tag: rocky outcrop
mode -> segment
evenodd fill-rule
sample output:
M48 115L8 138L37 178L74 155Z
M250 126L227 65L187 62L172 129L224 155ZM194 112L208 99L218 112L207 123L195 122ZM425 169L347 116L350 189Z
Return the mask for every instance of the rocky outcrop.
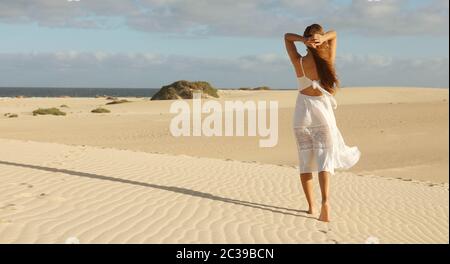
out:
M185 80L181 80L173 83L169 85L163 86L150 100L163 100L186 99L193 99L193 91L202 91L202 98L209 98L213 97L217 98L219 97L216 89L207 82L203 81L199 81L191 82Z

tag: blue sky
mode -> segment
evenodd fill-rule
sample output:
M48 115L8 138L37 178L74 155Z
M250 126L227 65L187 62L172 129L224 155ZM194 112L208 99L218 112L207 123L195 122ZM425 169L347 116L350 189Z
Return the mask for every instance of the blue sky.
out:
M343 86L415 86L448 87L448 45L448 1L440 0L417 1L399 0L372 2L365 0L344 1L322 0L275 1L271 0L222 1L188 0L184 1L166 0L83 0L77 2L68 2L64 0L7 0L0 2L0 32L3 37L0 43L0 86L99 87L149 87L156 88L178 79L205 80L217 87L237 87L267 85L276 88L295 88L296 84L293 69L287 58L282 37L285 32L301 33L308 24L315 22L336 30L339 36L337 66ZM299 51L304 52L302 45L298 45Z

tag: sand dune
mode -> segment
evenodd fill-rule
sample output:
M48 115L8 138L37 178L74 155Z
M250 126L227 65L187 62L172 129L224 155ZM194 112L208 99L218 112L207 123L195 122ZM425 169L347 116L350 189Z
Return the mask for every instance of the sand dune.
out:
M448 130L448 89L412 88L344 88L337 94L338 106L336 117L348 145L357 145L363 153L360 162L348 172L338 172L331 180L332 222L328 224L317 221L317 217L305 214L306 204L298 177L296 147L291 126L296 91L221 91L221 104L226 100L277 100L279 104L279 142L275 148L259 148L258 137L173 137L169 132L169 123L173 116L169 111L171 101L150 101L144 98L128 98L129 103L104 106L109 101L103 98L0 98L0 243L63 243L70 242L91 243L364 243L368 241L384 243L449 243ZM57 107L64 104L67 116L33 116L32 111L40 107ZM110 114L94 114L89 111L100 106L110 109ZM5 113L19 114L17 118L8 118ZM316 187L317 205L320 198L318 185Z
M306 206L295 167L176 155L148 153L126 150L0 139L0 243L65 243L68 238L77 239L82 243L363 243L367 240L377 240L381 243L449 243L448 229L449 199L448 184L433 184L373 176L362 176L349 172L337 174L332 180L332 195L333 223L325 224L304 213Z
M259 148L257 137L185 137L175 138L169 132L169 123L173 116L169 112L171 101L152 101L142 98L128 98L132 102L124 104L105 106L108 101L103 98L0 98L0 138L54 142L66 144L96 146L150 152L154 152L246 161L252 161L269 164L296 166L297 162L296 146L291 128L293 111L297 91L221 91L221 103L225 100L277 100L279 104L279 141L277 147L264 149ZM357 145L362 151L361 161L350 172L359 174L406 178L439 183L448 181L449 169L448 148L449 128L448 117L448 89L416 88L343 88L337 95L338 107L336 111L336 117L345 140L350 145ZM62 109L69 114L64 117L42 116L32 116L30 112L39 107L53 107L65 104L70 107ZM111 110L110 114L93 114L89 111L99 106L103 106ZM3 117L3 113L17 113L20 117L10 119Z

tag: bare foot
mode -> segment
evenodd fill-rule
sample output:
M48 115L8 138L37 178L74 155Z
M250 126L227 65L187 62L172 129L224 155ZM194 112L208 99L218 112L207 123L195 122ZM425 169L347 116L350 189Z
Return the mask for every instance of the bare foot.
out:
M316 212L315 207L312 207L310 206L307 212L307 214L311 214L311 215L315 214L315 210Z
M318 219L320 221L326 222L330 222L329 215L329 206L326 202L325 204L322 204L321 211L320 215Z

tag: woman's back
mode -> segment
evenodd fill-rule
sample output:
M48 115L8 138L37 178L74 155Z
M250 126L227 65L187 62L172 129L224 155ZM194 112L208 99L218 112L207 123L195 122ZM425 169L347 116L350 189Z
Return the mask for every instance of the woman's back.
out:
M299 63L295 65L295 69L297 77L299 81L299 89L300 93L311 96L320 96L324 94L321 91L312 87L312 84L307 87L302 87L302 82L306 83L308 82L304 80L316 81L320 83L320 78L315 60L311 53L309 53L305 56L300 58Z

